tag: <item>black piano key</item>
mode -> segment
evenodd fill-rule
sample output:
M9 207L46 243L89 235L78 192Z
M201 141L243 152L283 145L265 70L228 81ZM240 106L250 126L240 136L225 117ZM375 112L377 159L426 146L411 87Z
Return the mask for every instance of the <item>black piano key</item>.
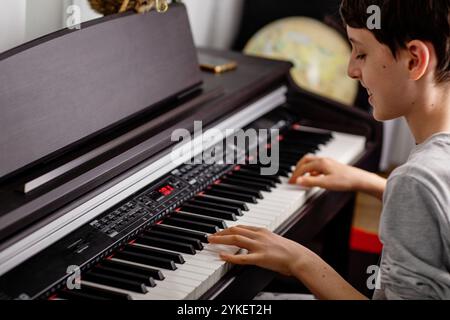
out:
M211 189L206 191L205 192L206 195L210 195L226 199L230 199L242 201L249 203L257 203L257 201L256 197L247 195L240 194L235 192L231 192L220 190L213 190Z
M174 241L162 239L145 235L137 238L136 241L138 241L143 244L173 251L180 252L192 255L196 254L196 250L195 249L192 245L185 243Z
M294 137L298 140L314 140L327 141L331 140L333 136L331 132L316 132L294 129L286 132L284 136L286 138Z
M150 277L129 271L125 271L111 267L104 266L100 265L99 265L91 269L95 272L101 274L112 276L126 280L136 281L144 283L147 287L155 287L156 285L155 280L151 277Z
M290 144L286 144L279 147L279 154L282 155L287 155L294 156L300 158L302 155L307 154L313 154L320 150L321 146L320 144L319 144L315 146L302 146Z
M193 199L195 200L198 199L202 201L210 203L221 204L233 206L238 208L244 211L249 211L248 207L245 202L228 199L223 199L215 197L211 197L206 195L200 195Z
M122 251L115 254L114 258L142 264L155 267L171 270L176 270L177 268L174 261L166 259L147 256L147 255L131 252L124 252Z
M240 186L250 188L261 191L271 192L271 186L270 186L266 184L259 183L247 181L242 179L237 179L229 177L226 177L223 181L227 184L228 184L236 186Z
M227 205L212 203L198 199L193 200L189 201L184 205L190 205L199 206L203 208L207 208L224 211L228 212L233 213L238 216L242 216L242 211L239 207L235 206Z
M71 300L107 300L109 299L101 295L93 293L85 292L84 291L75 289L73 290L64 289L57 294L57 297L62 299Z
M285 148L280 148L280 154L279 152L280 157L287 157L298 158L299 160L306 154L315 154L318 150L318 149L298 150L293 150L288 148L284 149Z
M122 279L115 276L106 275L93 271L89 271L83 276L83 280L85 280L94 283L101 284L122 289L144 294L148 292L146 285L141 281L135 281Z
M183 264L185 261L182 255L178 253L174 252L170 252L163 250L158 249L132 245L128 245L122 250L125 252L132 252L146 255L150 257L160 258L172 261L179 264ZM149 245L148 241L142 237L145 237L140 235L135 241L135 243L143 245Z
M265 167L269 168L267 166L257 165L249 165L245 166L245 169L252 171L253 171L256 173L261 173L263 168ZM278 167L278 175L280 171L285 172L291 172L292 170L292 166L290 165L281 165L279 162ZM261 175L263 176L262 173Z
M170 234L184 236L197 239L203 243L208 243L208 234L203 232L195 231L186 229L182 229L176 228L169 226L157 224L151 227L151 230L159 231L168 233Z
M204 215L203 215L199 213L186 212L182 210L180 210L173 214L172 216L176 218L185 220L203 223L211 224L223 229L227 228L227 226L224 220L222 219L212 217Z
M170 218L165 218L162 223L165 224L187 229L204 232L211 233L215 233L221 230L217 227L218 226L208 224L189 221L179 219L172 217L168 217Z
M191 205L187 204L180 207L181 211L205 215L216 218L223 219L231 221L237 221L236 216L234 212L223 210L214 209L208 206L204 206L200 203L196 204L198 205Z
M145 232L146 235L155 236L162 238L162 239L179 241L188 243L192 245L196 250L201 250L205 249L201 241L195 238L184 236L172 234L168 232L159 231L155 230L149 230Z
M262 184L266 185L272 188L275 187L276 187L277 183L271 180L268 180L263 178L248 176L240 176L233 173L227 177L227 179L230 178L237 181L248 181L249 183L253 183Z
M296 163L293 164L293 163L287 161L281 160L279 160L279 168L291 171L292 171L294 167L295 168Z
M276 175L278 176L287 177L292 170L289 166L289 168L285 168L279 167ZM251 167L247 167L246 165L245 169L249 171L253 171L255 173L260 174L261 177L266 177L260 173L263 171L261 171L262 167L253 166Z
M299 161L303 158L303 156L299 157L292 157L284 156L280 156L279 160L284 163L287 164L294 166L296 166Z
M251 190L247 188L231 185L224 182L222 182L222 183L211 186L211 190L216 190L229 192L233 192L250 196L252 196L258 199L262 199L263 198L261 192L257 190Z
M279 168L289 171L292 171L295 166L295 164L291 164L286 162L280 161L279 164Z
M102 288L99 288L83 284L81 284L81 291L90 294L94 294L101 297L105 298L109 300L130 300L133 298L128 294L119 292L106 289Z
M101 265L106 266L113 267L120 270L129 271L141 274L145 276L151 277L156 280L164 280L164 277L165 278L163 274L160 270L148 267L144 267L127 263L119 261L107 259L101 262Z
M304 138L294 133L295 134L288 133L283 141L280 145L286 145L294 147L303 148L314 147L328 142L326 139L318 138Z
M234 170L233 175L244 178L246 177L262 179L262 180L269 181L276 183L281 183L281 181L279 177L277 176L262 175L259 173L254 172L252 171L246 170L243 168L239 169L241 170L235 171Z

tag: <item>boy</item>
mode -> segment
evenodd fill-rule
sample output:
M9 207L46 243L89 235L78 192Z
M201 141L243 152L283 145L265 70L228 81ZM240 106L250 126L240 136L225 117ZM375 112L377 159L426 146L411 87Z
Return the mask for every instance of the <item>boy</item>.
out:
M374 299L450 299L450 25L450 0L344 0L341 5L341 12L352 47L352 54L347 72L367 89L375 118L380 121L405 117L417 143L407 163L393 172L387 181L373 174L326 159L307 156L299 162L290 182L307 187L319 186L326 189L339 191L352 190L365 192L384 200L380 229L380 238L384 245L380 268L381 287L375 291ZM319 299L366 299L319 257L301 245L259 228L241 226L224 230L210 237L209 242L240 246L248 250L248 254L238 255L222 255L223 259L232 263L257 265L288 275L297 277ZM381 29L368 30L368 7L376 4L381 10Z

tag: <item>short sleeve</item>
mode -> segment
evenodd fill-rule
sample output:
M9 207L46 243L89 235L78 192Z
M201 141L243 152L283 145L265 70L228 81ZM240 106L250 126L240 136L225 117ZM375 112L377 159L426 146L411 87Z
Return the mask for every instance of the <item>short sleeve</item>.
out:
M442 257L443 249L439 225L437 217L441 208L438 201L426 186L416 179L408 176L397 176L388 182L385 194L380 230L380 236L384 246L381 262L381 284L384 292L384 296L388 299L434 299L446 297L450 298L450 286L444 286L450 284L450 278L443 273Z

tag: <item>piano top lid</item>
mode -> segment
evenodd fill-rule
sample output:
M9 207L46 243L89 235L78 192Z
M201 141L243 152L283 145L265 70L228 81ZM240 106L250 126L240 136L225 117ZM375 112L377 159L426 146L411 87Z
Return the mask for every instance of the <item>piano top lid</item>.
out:
M185 6L181 4L172 4L167 12L162 14L153 11L145 14L126 13L98 19L81 25L81 30L62 30L0 54L0 179L64 148L125 120L164 101L171 99L200 85L202 78L198 65L197 55Z

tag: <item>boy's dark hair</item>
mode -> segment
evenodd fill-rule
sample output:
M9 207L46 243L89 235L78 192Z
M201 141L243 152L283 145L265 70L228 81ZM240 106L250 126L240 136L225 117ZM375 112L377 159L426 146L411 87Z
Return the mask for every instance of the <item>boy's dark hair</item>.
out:
M399 49L405 48L408 41L415 40L430 41L434 46L438 60L438 64L436 70L436 81L439 83L450 82L450 0L343 0L341 4L340 13L345 24L353 28L363 28L368 29L367 22L372 13L366 13L370 5L377 5L381 10L381 29L377 29L369 30L380 43L387 45L395 57Z

